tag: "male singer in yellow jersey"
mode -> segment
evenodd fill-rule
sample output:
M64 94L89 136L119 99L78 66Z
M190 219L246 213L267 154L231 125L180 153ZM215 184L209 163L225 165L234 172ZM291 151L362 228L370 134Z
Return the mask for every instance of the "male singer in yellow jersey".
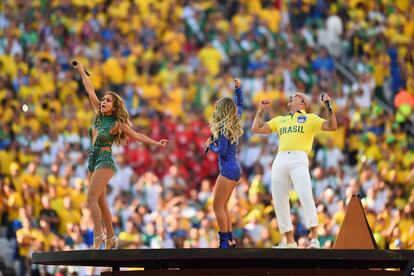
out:
M334 131L337 127L336 117L332 111L328 109L328 116L327 120L321 118L315 114L306 113L310 106L310 100L304 93L296 93L290 97L287 106L290 112L284 116L278 116L267 122L263 122L263 114L269 103L267 100L262 101L254 119L252 128L252 132L258 134L270 134L277 131L279 135L279 146L278 153L273 163L272 168L271 180L272 184L272 194L277 218L280 232L285 235L286 241L281 242L277 248L297 248L297 244L294 239L292 222L290 214L289 191L289 186L291 182L298 195L301 205L304 210L305 221L306 227L310 229L310 237L311 239L310 248L320 248L320 244L318 240L317 231L318 221L316 208L313 197L309 169L309 164L308 155L311 151L315 133L319 131ZM322 94L322 101L327 102L331 98L326 94Z

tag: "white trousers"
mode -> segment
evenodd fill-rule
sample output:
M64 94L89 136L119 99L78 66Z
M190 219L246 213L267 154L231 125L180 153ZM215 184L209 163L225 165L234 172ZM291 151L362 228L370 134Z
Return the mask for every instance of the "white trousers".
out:
M289 196L290 184L293 183L293 187L297 193L302 207L304 211L305 220L305 224L307 228L318 226L317 212L313 197L309 169L309 160L305 151L284 151L278 153L273 163L272 168L271 183L272 181L272 195L278 223L279 231L283 233L293 230L290 209Z

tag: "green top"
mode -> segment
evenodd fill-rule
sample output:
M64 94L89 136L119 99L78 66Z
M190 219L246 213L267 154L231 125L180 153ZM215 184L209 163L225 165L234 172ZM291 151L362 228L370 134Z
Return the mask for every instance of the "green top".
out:
M96 148L100 148L108 146L111 147L113 142L115 138L115 136L110 134L110 130L115 126L116 120L115 116L106 116L100 115L93 123L93 128L97 129L98 133L94 144L92 145L93 140L92 133L92 128L89 128L89 135L91 139L91 147Z

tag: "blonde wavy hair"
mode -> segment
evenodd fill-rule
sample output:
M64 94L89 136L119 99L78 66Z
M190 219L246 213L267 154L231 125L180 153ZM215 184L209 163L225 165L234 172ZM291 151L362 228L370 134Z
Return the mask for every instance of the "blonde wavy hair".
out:
M131 126L131 123L129 119L129 114L126 107L125 103L121 97L116 93L114 92L109 91L104 94L104 96L108 94L112 96L113 104L113 116L115 116L117 122L123 124L127 124L125 125ZM127 137L124 132L123 133L121 128L120 128L115 138L114 142L118 145L125 145L127 141ZM97 112L94 118L94 123L98 125L101 123L101 117L104 115L100 112Z
M218 139L221 132L229 139L232 144L237 143L243 132L241 121L237 113L237 108L233 100L229 98L225 97L220 99L216 102L216 108L213 114L212 118L209 123L210 129L214 139Z

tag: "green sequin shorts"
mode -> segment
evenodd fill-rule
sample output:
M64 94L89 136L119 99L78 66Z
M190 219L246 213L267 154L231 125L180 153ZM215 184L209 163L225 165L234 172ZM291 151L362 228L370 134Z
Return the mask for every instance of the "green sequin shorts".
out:
M91 149L89 153L88 160L88 169L90 172L94 172L96 170L100 168L111 168L115 173L116 171L116 166L112 156L112 153L109 151L104 151L100 152L100 149Z

